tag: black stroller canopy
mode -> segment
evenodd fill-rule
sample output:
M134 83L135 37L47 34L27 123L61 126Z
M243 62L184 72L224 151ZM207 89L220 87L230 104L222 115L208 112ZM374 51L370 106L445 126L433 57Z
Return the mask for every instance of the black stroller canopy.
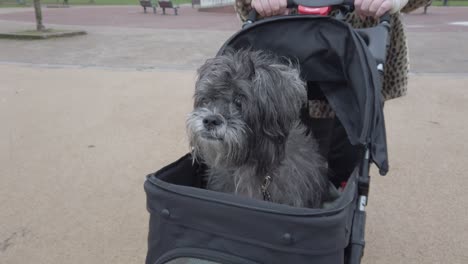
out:
M354 145L360 144L369 146L371 160L379 167L381 176L388 172L388 163L386 139L381 90L381 82L376 63L365 42L348 24L329 17L303 16L286 16L261 20L242 30L229 39L220 50L218 54L222 54L227 49L232 48L236 50L247 48L270 51L280 56L284 56L300 63L302 78L307 81L318 83L329 103L346 130L350 142Z

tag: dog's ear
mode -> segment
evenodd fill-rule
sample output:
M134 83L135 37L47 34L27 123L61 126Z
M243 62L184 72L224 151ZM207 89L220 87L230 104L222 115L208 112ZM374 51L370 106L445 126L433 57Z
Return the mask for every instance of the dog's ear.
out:
M223 55L230 59L232 63L233 70L233 78L237 80L246 80L250 81L255 77L256 59L255 61L256 55L261 51L254 51L250 48L246 48L238 50L237 51L231 48L225 50Z
M253 86L253 91L259 113L261 123L263 127L263 133L268 136L277 141L285 141L289 131L300 117L302 108L307 101L307 95L305 83L301 79L299 75L299 70L291 64L280 63L278 60L272 61L266 57L263 60L270 63L257 64L257 68L255 77L252 82Z
M205 62L202 66L200 66L197 72L197 78L195 86L195 94L194 96L195 102L199 101L198 99L205 97L210 97L211 93L215 91L215 90L211 88L224 88L229 87L233 80L236 73L235 66L236 68L235 62L233 59L235 53L231 50L227 50L224 54L208 59Z

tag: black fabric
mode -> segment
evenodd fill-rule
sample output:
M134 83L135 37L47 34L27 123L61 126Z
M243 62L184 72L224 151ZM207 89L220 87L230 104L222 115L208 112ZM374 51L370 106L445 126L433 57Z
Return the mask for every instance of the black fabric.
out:
M346 182L349 176L356 167L359 166L363 156L364 156L364 150L363 146L351 144L346 136L346 132L338 118L334 118L329 141L329 145L328 160L330 180L336 187L340 186L342 182Z
M364 154L364 148L359 145L352 145L347 138L346 132L338 118L305 118L304 122L310 131L311 131L319 146L319 151L322 156L325 157L328 163L330 181L337 187L341 186L341 183L347 181L349 176L356 167L359 166Z
M307 81L307 87L308 91L307 96L308 96L308 100L315 100L326 101L326 98L323 92L320 87L320 84L317 82L313 82L309 81L308 83Z
M177 185L190 186L200 188L204 188L205 186L202 175L204 171L204 165L199 164L192 161L190 154L187 154L175 162L165 167L158 171L158 178L168 183Z
M147 264L154 264L172 254L182 258L184 255L173 253L185 249L188 253L198 248L200 252L205 251L230 256L246 260L239 262L222 261L226 264L231 263L241 264L254 263L282 264L286 263L305 264L313 263L320 264L344 264L344 252L349 243L353 214L357 202L356 175L352 175L346 189L333 208L323 209L296 208L287 206L193 187L200 182L201 175L198 174L197 165L193 163L190 155L186 155L178 161L149 176L144 184L147 195L147 208L150 213ZM212 259L217 256L207 256L206 259Z
M332 132L333 127L335 118L312 118L309 116L302 118L302 122L306 125L307 129L311 132L318 145L321 156L328 160L329 151ZM345 138L347 138L346 136L345 134Z
M354 29L347 24L332 18L300 15L301 16L288 16L265 19L242 30L229 39L220 50L218 54L222 54L227 49L241 49L250 48L256 50L266 50L291 59L299 64L301 68L301 73L304 80L317 83L346 130L349 140L354 145L369 145L373 162L378 166L383 176L388 170L387 151L384 118L382 109L381 84L376 63L365 42Z

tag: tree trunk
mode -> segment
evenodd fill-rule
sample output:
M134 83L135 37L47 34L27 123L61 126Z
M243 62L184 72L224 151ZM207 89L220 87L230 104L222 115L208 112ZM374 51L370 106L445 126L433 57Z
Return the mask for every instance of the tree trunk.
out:
M34 0L34 5L36 20L36 27L37 31L41 31L45 30L45 27L42 22L42 18L41 5L40 0Z

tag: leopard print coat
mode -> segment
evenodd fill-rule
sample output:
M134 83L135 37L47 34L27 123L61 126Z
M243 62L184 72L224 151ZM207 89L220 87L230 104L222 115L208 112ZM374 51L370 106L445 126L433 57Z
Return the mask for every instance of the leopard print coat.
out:
M408 50L406 40L405 30L401 18L400 13L396 13L391 16L391 21L390 44L387 52L387 56L382 93L384 100L388 100L399 97L404 96L407 91L409 65ZM333 117L334 113L328 103L324 101L313 100L309 102L309 112L311 117L318 118L324 118ZM369 17L362 21L357 14L353 12L346 15L345 21L355 28L365 28L377 25L378 21ZM241 20L245 21L251 8L251 0L235 0L235 8ZM432 0L409 0L407 4L400 12L407 13L415 10L420 7L424 6Z

